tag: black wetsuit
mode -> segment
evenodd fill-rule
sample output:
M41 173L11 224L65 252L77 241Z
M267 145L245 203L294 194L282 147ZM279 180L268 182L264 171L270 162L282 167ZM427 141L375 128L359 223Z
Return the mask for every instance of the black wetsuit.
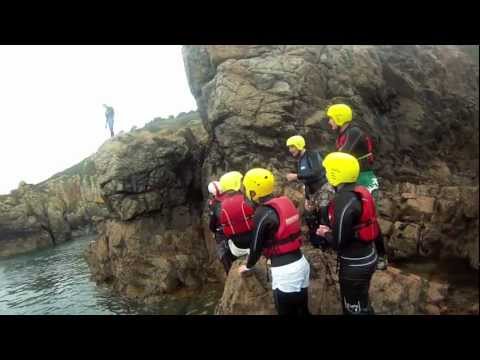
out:
M305 150L304 154L299 157L297 167L297 172L298 180L305 184L305 195L306 199L309 199L311 195L318 191L327 181L325 174L325 171L322 165L323 160L321 156L318 151L309 150Z
M339 264L339 277L342 306L344 314L373 314L373 310L370 304L368 292L371 278L376 269L377 255L373 243L367 243L363 242L356 237L354 226L358 224L361 213L361 203L357 195L353 192L354 184L346 184L338 190L334 199L334 221L331 225L332 233L327 233L326 238L330 245L337 251Z
M309 200L314 198L316 192L320 191L321 187L327 182L325 171L322 165L323 160L318 151L306 150L304 154L298 160L297 170L298 180L305 184L305 198ZM309 242L315 247L324 246L325 242L325 238L316 235L316 230L320 224L317 210L315 209L312 211L304 211L304 219L309 231Z
M360 172L373 171L371 162L364 156L368 153L367 138L367 134L362 129L357 126L349 124L338 135L336 147L338 151L349 153L357 159L363 157L365 158L359 159ZM386 252L382 233L375 242L376 249L379 256L384 257ZM377 202L378 197L378 190L373 190L372 195Z
M262 251L267 244L274 240L274 236L278 229L279 223L278 215L274 209L265 205L261 205L256 208L254 216L254 222L256 226L255 230L251 233L250 250L246 266L250 269L254 266L262 255ZM309 315L308 304L308 288L304 288L299 292L295 292L287 293L283 292L278 289L273 290L274 300L277 311L279 315L293 315L302 316ZM300 249L278 256L271 257L271 267L277 267L293 263L301 259L303 255ZM274 198L270 196L262 199L262 203Z
M367 135L360 127L350 124L344 128L339 133L336 146L337 151L349 153L357 159L364 156L368 153L367 139ZM361 171L367 171L372 170L372 166L369 160L366 157L359 160L360 167Z

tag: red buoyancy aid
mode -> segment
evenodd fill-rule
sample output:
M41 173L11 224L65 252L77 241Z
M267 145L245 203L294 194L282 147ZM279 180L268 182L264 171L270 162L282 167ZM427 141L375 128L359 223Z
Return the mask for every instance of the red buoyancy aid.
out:
M369 136L364 133L364 139L366 143L367 149L367 154L361 155L360 154L359 160L365 158L367 158L369 163L373 164L374 160L373 149L373 142L370 136ZM346 133L348 129L347 127L338 137L336 141L336 150L338 150L346 143L347 137Z
M297 250L301 247L302 241L300 217L299 212L289 198L285 196L281 196L266 202L265 205L272 207L277 213L279 220L279 226L277 231L274 236L274 239L267 243L263 250L263 255L268 258L275 256L282 255Z
M356 237L363 242L370 242L376 240L380 233L380 228L377 219L374 199L368 190L365 187L357 185L353 190L358 196L361 202L362 210L358 225L353 228L356 232ZM328 214L330 227L334 227L334 202L330 201L328 208Z
M220 222L225 236L239 235L250 231L254 229L253 217L254 211L253 207L246 202L243 194L235 194L235 195L222 198L221 203L220 218Z
M339 150L345 143L347 138L345 132L343 132L337 137L336 142L336 150Z

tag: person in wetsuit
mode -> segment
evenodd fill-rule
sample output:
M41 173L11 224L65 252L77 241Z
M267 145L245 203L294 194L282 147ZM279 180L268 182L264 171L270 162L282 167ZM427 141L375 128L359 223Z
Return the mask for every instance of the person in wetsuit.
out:
M287 139L286 144L290 153L297 161L297 173L290 173L286 175L288 181L300 181L304 183L305 195L305 207L304 218L309 230L309 240L312 245L317 248L325 245L325 239L316 235L316 228L320 225L319 210L321 207L326 206L333 196L334 192L326 179L324 170L322 164L323 159L318 151L310 150L305 148L306 144L305 139L298 134Z
M349 154L337 152L327 155L323 163L329 183L335 188L336 194L326 210L328 214L329 225L320 225L317 231L319 235L324 237L337 253L338 257L340 291L343 313L347 315L362 315L375 314L369 299L370 281L376 269L377 255L374 243L381 234L375 215L375 203L368 190L356 183L360 169L357 158ZM364 216L368 205L373 216L365 220ZM364 197L360 197L358 191L363 191ZM371 237L364 239L365 233Z
M219 183L222 193L215 203L211 206L209 227L211 231L216 234L217 244L217 252L227 273L228 273L233 261L248 254L250 246L250 238L248 234L254 227L253 220L254 206L248 201L240 190L243 176L239 171L232 171L225 174L220 178Z
M276 309L279 315L287 315L304 316L309 315L308 302L308 293L310 266L301 251L302 237L300 225L300 215L291 200L287 196L273 197L273 193L275 181L273 174L268 170L260 168L255 168L246 173L243 182L246 197L257 204L254 216L255 230L251 232L250 251L245 265L240 266L239 271L243 275L251 271L262 255L271 261L271 271L273 295Z
M228 240L225 236L221 227L218 214L221 202L225 196L221 190L220 183L217 181L211 181L207 187L211 197L208 202L210 219L209 224L209 229L214 235L216 246L217 255L224 268L226 275L229 271L233 262L236 258L230 251L228 245Z
M372 168L374 159L373 152L373 142L370 136L362 129L359 126L352 124L353 113L351 108L345 104L336 104L331 106L327 109L326 114L329 120L329 124L333 131L338 131L338 136L336 142L336 151L345 152L354 156L359 161L360 169L360 173L356 183L367 188L377 203L379 198L378 194L379 186L378 180ZM383 235L381 235L375 243L379 259L377 266L377 270L386 270L388 263Z

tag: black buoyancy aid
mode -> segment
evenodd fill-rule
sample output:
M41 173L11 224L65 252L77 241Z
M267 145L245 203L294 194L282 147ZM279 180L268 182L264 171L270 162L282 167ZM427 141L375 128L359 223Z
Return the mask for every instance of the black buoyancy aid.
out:
M369 164L373 164L374 160L373 149L373 143L372 138L368 135L362 130L360 128L356 127L357 128L362 132L366 146L367 152L366 154L359 155L358 159L356 160L361 160L367 158L369 163ZM347 134L348 130L354 128L349 126L345 131L341 132L336 141L336 150L338 150L346 143L347 139ZM352 151L356 151L353 148Z
M268 258L285 254L298 250L301 246L302 242L300 216L298 211L290 199L285 196L281 196L268 201L264 204L274 209L279 219L279 225L273 239L269 239L263 250L263 255Z
M376 240L380 233L380 229L377 218L374 199L368 190L364 186L357 185L353 190L361 202L361 206L362 210L358 225L355 226L356 236L360 241L368 243ZM335 221L334 215L335 211L334 208L334 202L332 199L328 206L328 215L330 227L333 228Z
M223 197L221 201L220 220L219 218L225 236L239 235L254 230L254 224L253 220L254 210L252 206L248 204L243 194L233 194L235 195Z

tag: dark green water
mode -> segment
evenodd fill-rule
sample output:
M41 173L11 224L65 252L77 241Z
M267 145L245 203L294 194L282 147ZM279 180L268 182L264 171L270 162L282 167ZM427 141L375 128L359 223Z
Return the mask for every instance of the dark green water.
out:
M27 254L5 259L0 259L0 315L25 315L29 314L42 315L98 315L121 314L157 314L161 315L202 314L212 314L217 301L221 295L218 288L203 291L193 299L169 299L158 305L139 305L115 294L106 287L96 286L94 282L90 280L90 273L87 265L83 257L83 252L93 237L84 237L55 247Z

